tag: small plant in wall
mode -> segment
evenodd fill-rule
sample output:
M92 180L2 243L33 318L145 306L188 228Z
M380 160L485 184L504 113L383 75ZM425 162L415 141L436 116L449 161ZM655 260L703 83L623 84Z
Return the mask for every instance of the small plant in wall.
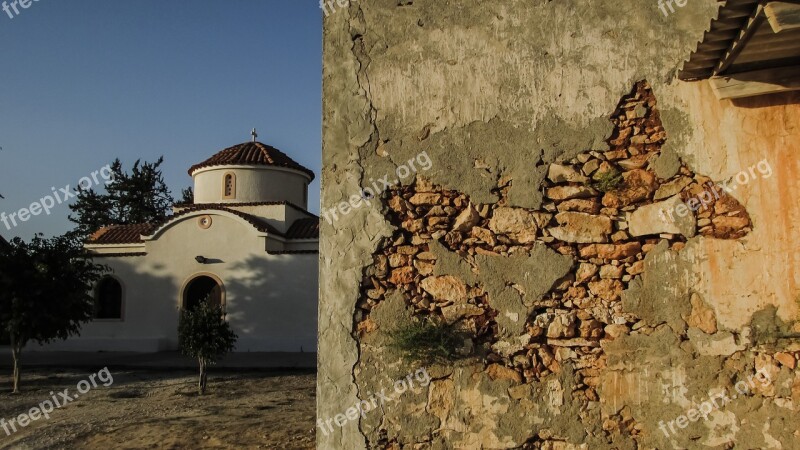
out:
M605 193L617 190L623 182L623 176L619 171L613 168L609 168L608 170L602 172L598 171L592 178L594 181L591 185L593 188L601 192Z
M183 354L198 360L200 372L198 386L198 395L205 395L207 382L207 367L215 363L233 349L238 336L232 331L229 324L225 319L222 308L211 305L208 298L192 309L186 309L182 311L179 324L179 345Z
M464 346L466 334L452 326L429 317L422 319L416 319L409 323L400 326L391 333L391 346L402 352L407 359L425 363L444 363L453 361L463 356L459 350Z

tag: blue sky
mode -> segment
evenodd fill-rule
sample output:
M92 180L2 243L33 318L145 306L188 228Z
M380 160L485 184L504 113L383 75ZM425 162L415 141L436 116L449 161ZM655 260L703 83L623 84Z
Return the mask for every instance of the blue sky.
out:
M145 0L127 1L89 0L73 1L39 0L12 19L0 10L0 195L0 212L12 213L51 193L51 188L71 185L119 157L128 168L137 158L152 161L164 154L163 172L174 197L179 198L181 189L191 185L188 168L226 147L250 140L250 128L257 127L260 141L275 146L318 174L309 194L310 210L318 213L321 158L321 10L314 0ZM29 239L34 233L59 234L72 228L66 205L55 207L50 215L35 216L10 231L0 222L0 235Z

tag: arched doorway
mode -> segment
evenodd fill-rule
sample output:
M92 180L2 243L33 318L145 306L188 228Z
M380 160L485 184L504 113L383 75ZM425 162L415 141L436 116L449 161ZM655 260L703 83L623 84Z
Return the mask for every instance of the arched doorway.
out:
M224 307L224 289L219 280L206 275L201 275L192 279L185 287L183 291L182 306L185 309L194 309L204 301L209 301L212 306Z

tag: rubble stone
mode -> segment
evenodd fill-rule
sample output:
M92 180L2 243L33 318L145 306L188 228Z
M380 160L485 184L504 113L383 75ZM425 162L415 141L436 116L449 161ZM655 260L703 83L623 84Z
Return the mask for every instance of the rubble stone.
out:
M441 311L446 323L451 325L460 320L467 317L479 316L485 313L484 308L469 304L455 304L449 306L443 307Z
M581 175L577 170L569 166L555 164L551 164L548 171L548 179L554 183L562 183L569 182L585 184L588 180L585 176Z
M604 206L618 208L634 204L648 199L653 193L657 187L656 178L654 174L648 171L640 169L636 169L622 173L623 180L619 188L604 195L602 202Z
M591 198L597 196L597 191L589 187L583 186L558 186L547 189L546 198L559 201L582 198Z
M435 205L441 202L441 194L435 193L417 193L412 196L408 201L414 205Z
M694 237L696 230L696 224L695 217L692 211L685 207L680 196L676 195L668 200L640 207L630 214L628 220L629 233L633 236L659 235L663 233L682 234L687 237ZM682 215L677 212L682 205L686 213Z
M422 280L420 286L437 301L465 302L467 298L467 288L464 282L455 276L446 275L448 276L429 277Z
M618 260L627 258L635 255L642 251L642 245L638 242L629 242L631 243L617 244L595 244L595 250L597 257L610 260Z
M549 228L548 232L557 239L567 242L580 243L599 243L608 241L608 235L612 233L613 229L611 219L605 216L592 215L576 212L563 212L556 215L556 219L560 226L556 228Z
M622 283L618 280L608 279L603 279L588 284L590 290L592 294L602 299L610 302L619 299L622 293L623 289Z
M479 223L481 219L480 215L471 203L455 218L452 229L459 232L466 232Z
M573 211L596 215L600 213L601 207L600 201L597 199L572 199L558 203L557 208L558 212Z
M676 179L662 185L658 188L654 196L654 200L661 200L672 197L678 194L693 181L690 177L682 176Z

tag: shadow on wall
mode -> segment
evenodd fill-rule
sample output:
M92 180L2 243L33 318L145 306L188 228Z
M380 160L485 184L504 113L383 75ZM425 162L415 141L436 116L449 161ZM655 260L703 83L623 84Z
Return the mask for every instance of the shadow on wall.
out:
M259 346L259 351L276 351L311 352L316 351L317 329L317 289L318 283L317 254L295 254L291 255L271 255L266 261L252 256L231 266L230 273L237 273L236 279L225 280L227 301L226 310L228 319L239 337L237 352L248 351L251 346Z
M42 346L31 342L26 349L30 351L120 351L153 352L177 349L178 302L174 297L165 297L163 293L179 291L170 275L158 276L136 270L141 257L116 258L112 260L96 256L94 263L102 265L108 264L113 269L104 275L113 277L122 284L122 319L96 319L81 326L80 334L69 338L65 341L56 341Z
M751 109L775 106L783 106L800 104L800 91L796 92L778 93L745 98L731 99L732 103L735 107Z

